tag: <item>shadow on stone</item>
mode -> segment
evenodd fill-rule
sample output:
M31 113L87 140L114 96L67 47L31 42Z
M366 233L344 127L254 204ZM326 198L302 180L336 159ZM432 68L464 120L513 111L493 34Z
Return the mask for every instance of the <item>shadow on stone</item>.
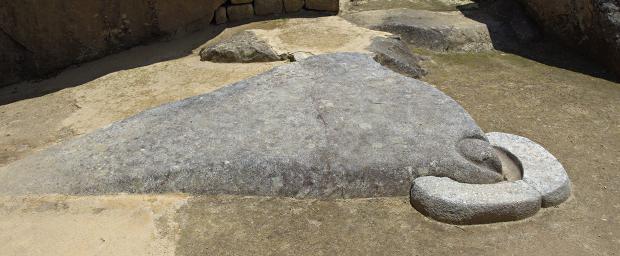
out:
M219 35L224 29L250 23L285 18L309 18L331 16L333 12L307 11L302 11L295 13L290 13L278 15L256 16L246 20L217 25L213 24L196 32L174 37L161 37L156 41L145 44L127 48L121 52L105 56L98 59L71 66L48 75L39 79L56 79L51 83L47 83L43 86L36 83L37 80L26 81L5 86L0 86L0 89L7 93L0 93L0 105L5 105L18 101L38 97L83 84L114 72L146 66L159 62L181 58L190 55L196 48ZM25 87L20 85L33 82L35 86Z
M457 7L462 14L469 18L487 25L494 49L517 55L548 65L581 73L610 81L619 82L619 78L599 64L593 62L589 56L580 55L576 51L565 46L556 38L543 34L541 30L528 15L520 3L513 0L478 0L473 4L463 5ZM500 26L497 25L497 21L501 22Z

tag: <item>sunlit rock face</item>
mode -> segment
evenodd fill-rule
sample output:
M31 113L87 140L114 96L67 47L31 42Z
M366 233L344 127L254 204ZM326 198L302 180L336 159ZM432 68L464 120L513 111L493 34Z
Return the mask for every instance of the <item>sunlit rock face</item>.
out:
M152 109L69 142L35 154L0 169L0 194L29 194L42 193L87 194L185 192L200 194L238 194L326 198L341 197L365 197L407 195L414 179L421 176L441 176L465 183L495 183L502 180L501 164L480 128L458 103L430 85L394 72L380 65L368 54L339 53L313 56L302 61L279 67L261 75L231 85L216 91Z

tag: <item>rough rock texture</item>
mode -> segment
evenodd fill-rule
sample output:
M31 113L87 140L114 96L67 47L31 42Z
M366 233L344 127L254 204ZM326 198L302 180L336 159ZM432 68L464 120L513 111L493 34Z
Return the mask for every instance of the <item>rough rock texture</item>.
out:
M230 38L212 46L201 50L200 55L202 61L220 62L227 63L239 63L262 62L267 62L283 60L286 59L278 55L266 42L262 41L251 31L244 31L234 35Z
M401 40L396 38L390 38L378 37L373 40L369 50L375 54L374 58L376 61L398 73L415 78L420 78L428 73L420 66L420 62L425 58L413 54Z
M263 16L266 15L280 14L283 13L284 8L282 0L254 0L254 6L255 14Z
M571 193L571 183L569 178L561 163L551 154L540 145L526 138L515 135L495 132L493 133L488 133L487 136L492 145L498 146L511 153L518 158L523 171L523 181L538 191L542 197L542 207L548 207L558 205L568 199Z
M243 4L239 5L231 5L227 7L227 13L228 17L231 22L235 22L249 19L253 17L254 15L254 8L252 4Z
M483 11L492 15L506 23L507 25L512 31L515 37L521 42L531 42L539 40L541 36L540 32L533 20L528 17L528 15L522 6L517 2L513 0L497 0L483 5Z
M297 12L301 10L304 6L305 5L305 1L303 0L283 0L284 7L285 11L289 13L292 12Z
M426 175L443 176L465 183L493 183L502 180L500 170L493 170L464 158L460 150L489 152L494 149L486 142L482 149L456 149L459 142L465 139L484 139L484 134L467 113L452 99L433 87L420 81L400 75L380 65L366 54L340 53L314 56L302 61L278 67L271 71L210 93L159 107L57 146L36 153L0 169L0 194L35 194L39 193L88 194L178 192L214 194L276 195L304 197L358 197L408 195L414 177Z
M226 7L222 6L223 7L220 7L216 10L215 17L216 24L222 24L228 22L227 13Z
M314 54L309 52L305 52L299 51L301 52L295 52L288 54L288 56L289 60L293 62L297 61L301 61L310 57L314 55Z
M522 180L492 184L468 184L460 183L448 178L432 177L423 177L415 179L412 186L410 198L412 205L423 214L439 221L457 224L479 224L522 219L533 215L542 207L548 207L558 205L565 201L570 196L571 190L570 181L564 169L557 159L541 146L526 138L515 135L495 132L486 135L491 145L509 153L511 160L523 174ZM464 146L469 149L464 156L475 162L490 156L483 152L477 152L479 141L466 139L461 141L459 148Z
M242 4L251 3L254 1L252 0L231 0L229 1L233 4Z
M620 1L616 0L559 0L555 1L535 0L520 0L533 15L535 19L543 28L548 33L556 37L560 38L562 42L577 49L586 54L600 60L608 66L616 74L620 75Z
M306 5L305 5L307 9L323 11L339 12L339 0L306 0Z
M400 35L406 41L414 45L438 51L465 51L472 52L483 51L493 49L493 41L489 32L490 27L501 27L502 24L488 17L480 17L489 19L483 23L466 17L460 12L435 12L422 10L404 9L394 9L390 10L381 10L360 12L346 15L345 17L352 22L371 29L385 31Z
M32 53L23 45L0 29L0 86L18 81L23 77L28 77L28 67L34 65L33 60Z
M215 11L226 0L189 0L185 1L163 0L154 1L140 0L113 0L109 1L89 0L56 0L44 1L26 0L22 1L0 0L0 73L0 86L26 78L45 75L73 64L86 61L160 37L197 30L205 27L211 22Z
M536 190L523 181L509 182L504 182L493 184L467 184L457 182L448 178L432 177L422 177L414 180L411 192L411 202L414 207L423 214L436 220L454 224L479 224L518 220L533 216L541 207L541 196Z

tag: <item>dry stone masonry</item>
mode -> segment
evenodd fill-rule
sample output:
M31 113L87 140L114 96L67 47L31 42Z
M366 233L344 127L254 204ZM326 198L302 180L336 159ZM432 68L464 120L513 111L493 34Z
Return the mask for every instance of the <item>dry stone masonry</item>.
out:
M323 11L328 11L337 12L339 8L339 1L335 0L306 0L306 7L307 9Z
M255 16L259 16L282 15L288 13L293 13L298 12L304 9L316 11L337 12L339 11L339 0L230 0L220 7L218 9L215 16L217 24L221 24L227 21L236 22L250 19ZM225 13L227 17L223 17Z
M284 0L283 2L285 11L288 13L295 12L302 10L305 4L305 1L303 0Z
M232 22L236 22L250 19L255 16L254 15L254 8L252 4L241 4L237 5L231 5L227 7L219 7L222 8L226 8L226 13L228 17L228 19Z
M161 38L168 38L204 29L209 29L210 24L223 24L227 22L237 22L248 21L259 15L267 15L275 17L305 10L332 12L338 12L338 0L182 0L159 0L155 1L127 0L92 1L74 0L52 1L13 1L8 0L0 2L0 78L0 87L27 79L46 76L72 65L88 61Z

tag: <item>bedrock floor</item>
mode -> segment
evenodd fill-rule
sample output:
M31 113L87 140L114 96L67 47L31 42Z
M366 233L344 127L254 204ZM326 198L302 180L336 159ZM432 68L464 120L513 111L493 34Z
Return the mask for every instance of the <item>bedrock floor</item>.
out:
M547 65L516 55L499 52L472 54L438 54L418 49L412 49L431 57L426 64L430 74L423 78L459 102L486 132L499 131L525 136L541 144L562 162L575 187L573 197L557 208L544 209L530 219L516 222L463 227L444 224L428 219L413 209L407 197L327 201L274 198L221 196L190 197L183 195L79 197L53 196L22 198L1 198L0 203L0 254L35 255L88 255L101 254L128 255L172 255L221 254L232 251L239 255L265 254L332 255L386 254L401 255L441 255L451 253L486 255L513 254L613 255L620 251L620 207L618 170L620 149L620 84L582 73ZM57 143L149 107L211 90L218 87L262 72L280 63L209 66L201 66L195 54L186 58L164 61L145 67L115 72L76 87L39 97L0 106L0 159L5 164L51 144ZM139 48L63 73L69 76L78 75L81 68L126 58L142 58ZM586 65L591 63L573 55L550 58ZM0 94L23 93L20 88L9 87L0 89ZM109 114L108 106L118 103L119 111ZM233 68L235 73L223 72Z

